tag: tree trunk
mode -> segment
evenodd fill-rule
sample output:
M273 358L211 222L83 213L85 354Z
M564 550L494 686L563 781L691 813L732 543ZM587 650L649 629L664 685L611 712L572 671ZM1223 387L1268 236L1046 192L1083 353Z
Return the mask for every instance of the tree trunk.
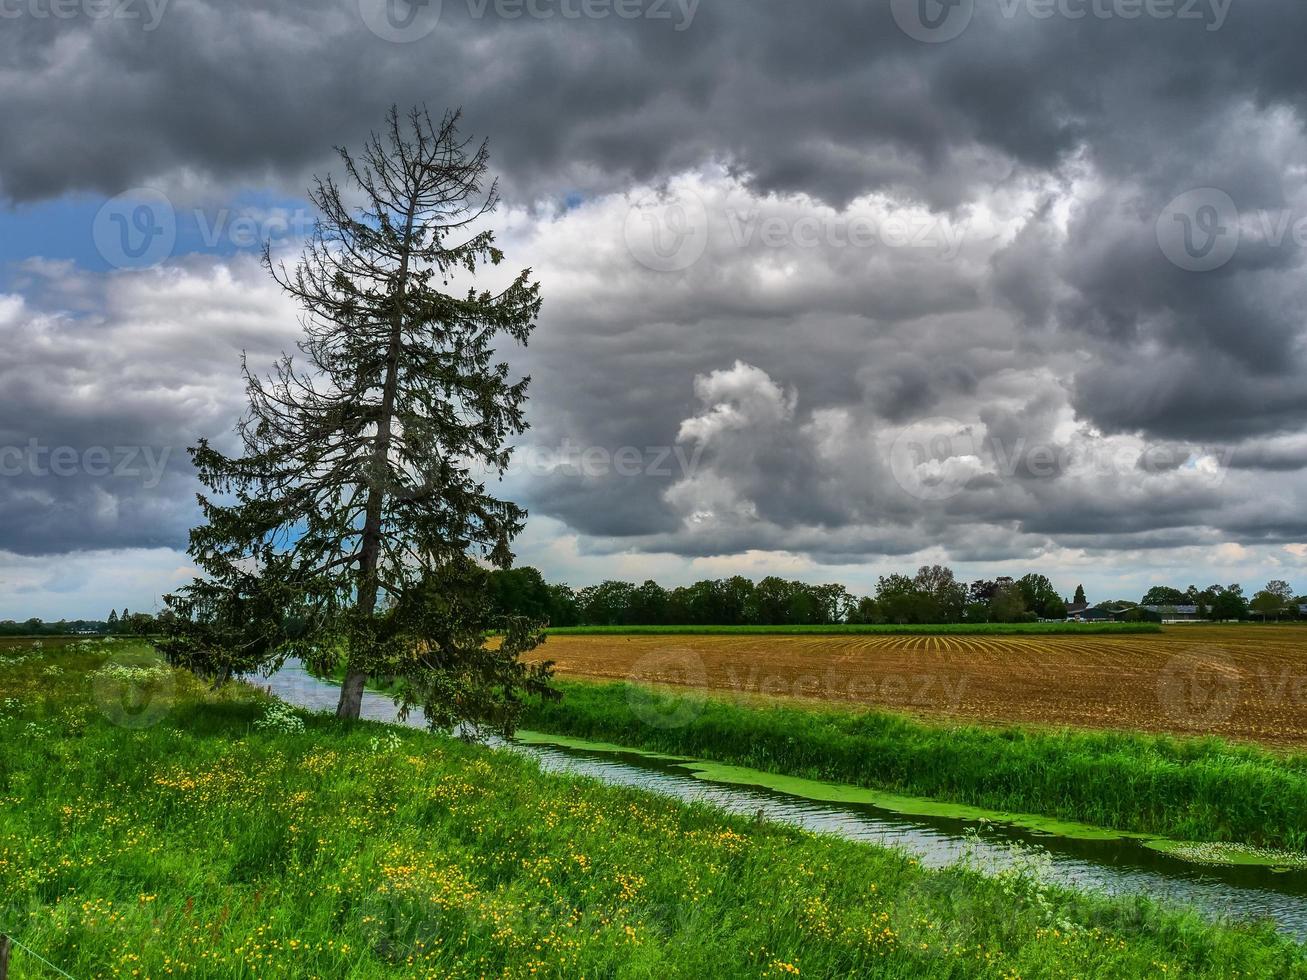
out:
M229 665L222 665L216 672L211 687L211 691L217 692L223 688L230 679L231 675L231 671Z
M410 205L405 228L405 250L398 276L395 297L395 311L392 319L377 432L373 448L373 485L369 488L359 561L359 583L356 611L360 616L371 617L375 612L378 596L377 569L381 545L381 519L386 489L383 475L388 464L402 340L403 314L415 211ZM362 695L368 675L352 663L347 663L347 674L342 686L336 717L352 720L360 718Z
M362 696L367 678L366 673L350 670L347 674L341 686L341 692L337 710L337 717L356 720L360 717Z

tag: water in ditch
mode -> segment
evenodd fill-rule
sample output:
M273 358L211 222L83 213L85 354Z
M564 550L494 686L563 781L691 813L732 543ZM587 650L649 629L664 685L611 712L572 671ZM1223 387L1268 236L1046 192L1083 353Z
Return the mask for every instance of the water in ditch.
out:
M716 782L695 773L690 760L651 756L634 750L593 750L534 741L498 746L533 756L545 770L593 777L607 783L639 788L683 800L711 804L724 810L905 851L929 866L945 866L965 858L985 869L998 870L1029 859L1012 844L1034 845L1047 853L1044 872L1050 880L1070 887L1116 895L1143 894L1196 908L1210 917L1237 920L1270 919L1283 932L1307 943L1307 871L1278 871L1258 866L1212 867L1195 865L1145 847L1139 840L1114 838L1089 840L1036 833L1007 825L944 817L906 816L866 804L822 802L754 786ZM314 711L335 708L340 689L307 673L299 662L291 661L272 677L253 681L289 703ZM369 720L398 723L396 708L389 697L369 691L364 693L362 716ZM416 712L405 723L412 727L426 727Z

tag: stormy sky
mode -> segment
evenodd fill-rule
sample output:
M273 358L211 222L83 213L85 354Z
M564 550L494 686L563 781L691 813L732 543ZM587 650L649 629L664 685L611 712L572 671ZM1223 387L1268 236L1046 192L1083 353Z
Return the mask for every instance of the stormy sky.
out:
M878 574L945 560L966 577L1044 571L1065 594L1083 581L1093 598L1137 598L1150 585L1286 579L1307 592L1307 354L1304 350L1307 232L1307 6L1299 0L714 0L286 0L0 0L0 616L103 616L110 606L147 610L192 571L184 549L197 487L184 450L199 438L227 439L243 405L239 358L265 365L296 342L298 314L257 265L262 240L292 259L312 218L304 192L314 175L335 172L334 145L358 145L393 103L463 108L466 132L487 138L504 199L494 222L511 266L533 268L546 304L530 348L504 353L531 381L530 432L504 485L533 515L516 550L549 577L581 585L612 576L678 583L711 575L776 573L870 590Z

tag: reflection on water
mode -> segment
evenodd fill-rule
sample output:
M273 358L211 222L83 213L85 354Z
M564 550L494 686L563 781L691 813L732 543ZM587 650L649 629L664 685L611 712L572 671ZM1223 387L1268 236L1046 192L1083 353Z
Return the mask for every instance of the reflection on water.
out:
M648 790L685 801L704 802L733 813L755 816L849 839L904 849L929 866L943 866L967 857L984 868L999 869L1015 863L1011 843L1037 844L1050 854L1049 879L1066 885L1110 894L1146 894L1196 907L1213 917L1240 919L1270 918L1283 931L1307 942L1307 872L1277 873L1265 868L1203 868L1150 850L1133 840L1078 841L987 823L979 840L967 834L976 822L945 818L903 816L866 805L816 802L764 789L716 783L698 778L674 760L655 760L636 754L600 753L556 746L511 744L506 747L535 757L544 770L596 777L604 782ZM307 709L333 710L340 689L309 675L297 661L291 661L271 678L253 681L288 702ZM364 693L362 717L377 721L398 723L396 708L388 697L368 691ZM417 712L405 722L412 727L426 727Z

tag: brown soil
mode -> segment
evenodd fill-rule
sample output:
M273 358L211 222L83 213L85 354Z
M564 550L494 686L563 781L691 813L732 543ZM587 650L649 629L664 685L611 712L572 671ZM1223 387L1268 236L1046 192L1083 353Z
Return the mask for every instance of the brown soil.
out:
M962 721L1013 722L1216 735L1274 745L1307 747L1307 627L1172 626L1159 635L1011 637L967 636L555 636L538 653L557 662L559 676L684 685L747 696L808 699L892 709Z

